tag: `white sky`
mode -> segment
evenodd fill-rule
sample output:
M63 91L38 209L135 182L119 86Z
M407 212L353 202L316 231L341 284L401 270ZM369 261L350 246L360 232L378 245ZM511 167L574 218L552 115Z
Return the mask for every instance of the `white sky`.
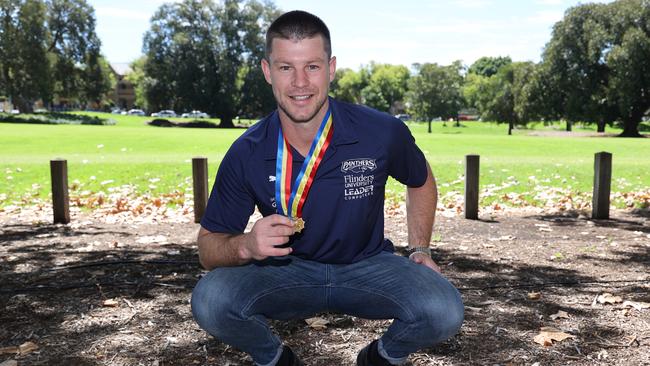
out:
M553 24L561 19L566 9L587 1L566 0L413 0L388 1L368 0L335 0L321 1L275 0L276 6L284 11L299 9L314 13L326 22L331 32L333 53L337 58L338 68L347 67L355 69L372 61L410 66L414 62L434 62L445 65L459 59L467 66L482 56L509 56L515 61L539 61L542 50L550 38ZM110 62L131 62L141 54L143 33L149 28L149 19L160 5L170 1L154 0L88 0L96 12L98 34L102 42L102 50Z

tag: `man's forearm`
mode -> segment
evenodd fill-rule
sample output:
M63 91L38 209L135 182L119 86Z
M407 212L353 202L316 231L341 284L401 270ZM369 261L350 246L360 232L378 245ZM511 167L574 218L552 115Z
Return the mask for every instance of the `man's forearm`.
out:
M408 242L410 247L428 247L431 239L433 224L434 224L437 201L437 188L436 181L427 162L427 169L428 175L425 184L419 187L407 187L407 197L406 201L407 211Z
M199 261L204 268L210 270L216 267L241 265L246 263L251 260L245 257L244 253L241 252L244 247L244 241L248 239L246 234L235 234L213 233L201 227L198 237Z

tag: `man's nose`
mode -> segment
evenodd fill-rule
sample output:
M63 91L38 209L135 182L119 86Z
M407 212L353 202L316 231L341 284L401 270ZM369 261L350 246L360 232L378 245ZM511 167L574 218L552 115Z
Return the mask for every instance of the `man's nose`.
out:
M305 87L309 85L309 79L306 71L302 69L296 69L293 82L293 86L298 87Z

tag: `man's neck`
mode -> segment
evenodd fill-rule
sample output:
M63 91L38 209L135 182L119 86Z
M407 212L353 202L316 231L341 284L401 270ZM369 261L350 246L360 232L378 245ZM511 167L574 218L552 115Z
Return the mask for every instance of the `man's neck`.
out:
M291 146L295 148L304 158L308 154L312 143L325 116L329 107L328 103L326 103L321 110L312 120L305 122L294 122L285 114L281 112L280 114L280 118L283 134Z

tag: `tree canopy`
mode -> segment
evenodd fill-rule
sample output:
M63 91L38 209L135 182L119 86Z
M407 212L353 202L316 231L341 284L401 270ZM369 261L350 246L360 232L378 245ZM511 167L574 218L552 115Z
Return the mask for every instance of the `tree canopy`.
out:
M478 59L468 68L467 73L472 74L489 77L495 74L503 67L513 62L509 56L502 57L500 56L498 57L482 57Z
M233 126L232 119L239 114L249 114L255 116L269 112L275 104L272 94L263 77L259 65L264 53L264 32L272 20L279 15L273 4L250 1L227 0L222 4L207 0L187 0L177 3L171 3L161 6L151 20L150 30L145 34L143 47L146 55L143 68L146 82L144 86L149 107L153 109L173 108L177 110L199 109L221 118L221 127Z
M615 120L620 120L624 126L623 136L639 136L638 126L650 105L650 5L647 0L621 0L606 4L585 4L568 9L562 21L554 25L552 38L543 52L544 76L548 81L548 87L557 93L558 102L552 112L563 116L571 121L597 121L601 127Z
M463 77L461 73L463 67L460 61L457 61L447 66L441 66L434 63L427 63L420 65L416 65L416 74L409 80L407 98L411 110L418 118L430 121L434 118L438 117L445 118L456 117L463 101L461 88L463 83Z
M111 88L110 76L107 63L100 53L100 42L95 32L95 20L93 8L84 0L0 0L0 90L9 97L18 108L24 111L31 111L34 102L40 98L49 105L55 97L68 100L101 102Z

